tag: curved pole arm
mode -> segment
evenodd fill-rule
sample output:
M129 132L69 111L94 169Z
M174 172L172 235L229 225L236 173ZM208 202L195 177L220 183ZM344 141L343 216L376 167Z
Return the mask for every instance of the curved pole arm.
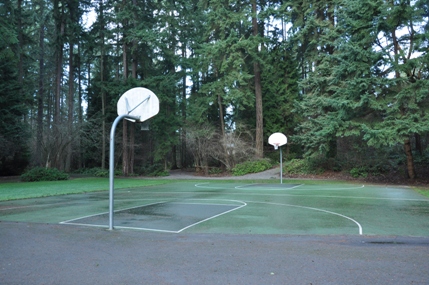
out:
M114 143L115 131L118 124L124 118L133 120L138 121L140 120L140 117L133 116L127 115L121 115L116 118L112 126L110 134L110 146L109 169L109 230L113 230L113 226L114 206Z

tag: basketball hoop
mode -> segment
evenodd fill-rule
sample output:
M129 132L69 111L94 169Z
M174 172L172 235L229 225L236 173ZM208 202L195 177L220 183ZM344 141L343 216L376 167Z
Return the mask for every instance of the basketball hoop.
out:
M135 122L143 123L152 117L158 114L159 110L159 99L153 92L148 89L140 87L136 87L129 90L121 96L117 103L117 110L118 116L112 124L110 136L110 147L109 170L109 230L113 230L114 221L114 148L115 144L114 142L116 126L117 126L120 120L125 119Z
M281 146L286 144L287 142L287 138L284 134L280 133L274 133L269 137L268 142L269 144L273 145L275 150L277 150L280 146L280 182L282 185L282 153Z
M275 150L277 150L279 146L285 145L287 142L287 138L284 134L280 133L274 133L269 137L268 142L268 143L274 146Z

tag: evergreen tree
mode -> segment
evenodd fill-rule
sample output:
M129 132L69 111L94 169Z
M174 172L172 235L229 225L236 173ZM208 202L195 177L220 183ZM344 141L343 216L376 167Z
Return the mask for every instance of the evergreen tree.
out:
M333 20L339 16L334 14L334 11L340 11L342 6L336 3L340 1L324 0L311 5L305 1L299 2L293 5L290 9L290 15L291 19L297 19L293 28L295 32L291 40L296 52L301 75L300 90L303 101L299 102L296 109L296 113L302 115L304 120L297 129L301 133L295 137L295 141L305 145L305 148L311 152L317 150L329 157L336 157L336 135L338 122L329 100L333 95L330 85L327 80L332 69L335 64L332 61L332 57L335 51L334 43L341 37L340 26Z
M427 1L388 0L258 1L189 0L169 1L134 0L130 1L99 0L95 2L70 0L6 1L0 7L1 16L0 85L2 107L0 137L6 151L1 151L1 167L8 165L7 173L16 173L25 166L28 152L25 145L32 146L33 164L71 170L76 167L105 166L109 125L116 119L116 102L125 91L138 86L147 87L156 93L161 102L160 114L151 120L150 132L138 132L140 125L125 123L117 133L117 160L122 155L125 173L131 174L136 167L162 163L165 168L193 165L187 144L196 142L184 139L198 133L198 128L209 128L211 140L203 140L217 147L206 150L204 158L193 156L208 169L209 164L229 168L241 158L228 156L230 145L240 145L236 138L246 133L246 145L258 146L258 152L249 146L249 153L261 156L261 147L272 132L284 132L290 139L290 145L305 147L309 154L320 152L332 159L338 154L337 144L354 139L382 154L403 147L409 177L415 177L414 155L424 154L428 136L428 25L429 12ZM82 18L91 5L97 15L97 20L86 32L83 27ZM33 139L27 140L27 126L33 129ZM87 108L83 113L82 104L86 100Z
M276 132L280 132L290 136L294 134L294 130L300 117L292 112L294 102L299 99L298 84L298 77L297 66L292 55L292 49L287 47L287 42L280 43L278 42L268 46L269 51L263 64L264 74L262 79L264 83L263 93L264 95L263 101L264 111L264 136L266 142L271 134Z
M247 3L227 3L223 1L211 1L205 8L207 20L205 34L205 42L200 43L200 47L197 51L201 74L199 94L195 100L195 104L206 108L206 110L202 109L197 113L195 117L197 121L204 121L208 120L214 122L218 127L219 132L224 134L226 130L231 128L231 122L226 120L227 116L226 109L231 106L241 109L254 106L254 95L249 85L249 81L253 78L247 67L246 59L249 49L253 48L252 42L250 36L251 18L247 17L251 14L251 6ZM210 109L214 109L218 112L211 114Z
M297 110L307 118L300 126L300 141L310 148L328 151L330 137L355 136L362 136L368 145L379 148L403 144L407 161L407 170L409 178L415 178L414 166L410 142L410 138L416 133L427 134L429 130L427 119L428 97L427 68L427 54L424 50L427 46L427 31L423 28L428 23L419 6L423 4L419 0L412 4L405 1L395 4L389 1L369 1L342 1L341 9L338 9L338 28L332 31L335 53L322 56L315 68L303 85L307 92L302 102L297 105Z
M0 145L2 146L0 150L0 173L3 175L18 175L27 165L29 157L28 146L28 128L24 121L24 117L28 110L25 104L25 97L21 96L22 92L22 87L18 72L19 58L19 47L18 32L15 25L16 21L15 17L16 11L11 1L7 1L0 6L0 33L1 37L0 46L0 104L1 108L0 117Z

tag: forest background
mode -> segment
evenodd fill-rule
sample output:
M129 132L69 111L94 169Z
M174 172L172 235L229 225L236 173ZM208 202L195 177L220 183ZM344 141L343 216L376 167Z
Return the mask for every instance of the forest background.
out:
M149 121L149 128L123 120L117 133L116 167L125 175L141 174L150 169L198 168L205 172L231 170L239 163L267 158L278 161L278 154L266 143L270 134L280 131L288 137L285 159L289 168L300 168L306 172L344 171L360 175L375 175L393 173L412 179L429 176L429 3L425 0L289 0L252 0L244 1L222 0L122 0L79 1L75 0L3 0L0 5L0 176L17 175L32 167L41 166L71 172L95 167L107 169L110 128L116 116L116 102L125 91L140 86L152 90L160 99L160 113Z

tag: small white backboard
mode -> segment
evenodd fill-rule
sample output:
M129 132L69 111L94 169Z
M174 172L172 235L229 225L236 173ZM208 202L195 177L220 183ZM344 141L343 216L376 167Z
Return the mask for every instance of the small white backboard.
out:
M278 149L278 147L286 144L287 142L287 138L284 134L280 133L276 132L278 133L274 133L269 137L268 142L269 144L274 146L275 149Z
M123 115L127 115L141 118L137 121L143 122L156 115L159 111L159 100L157 96L150 90L142 87L137 87L129 90L122 95L118 101L117 106L117 112L119 116ZM135 121L131 119L125 118L131 121Z

